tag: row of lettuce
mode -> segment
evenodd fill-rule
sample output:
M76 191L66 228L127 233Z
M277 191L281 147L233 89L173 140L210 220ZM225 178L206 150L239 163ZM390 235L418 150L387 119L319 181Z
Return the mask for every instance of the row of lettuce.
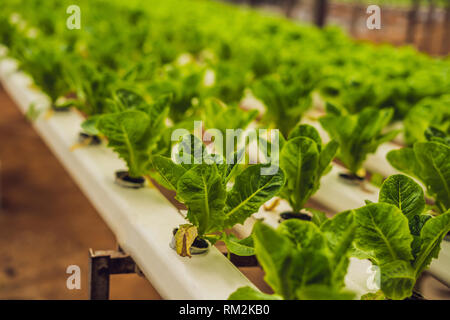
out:
M1 41L11 48L11 54L22 60L22 67L32 74L36 81L56 103L59 97L75 92L81 102L80 108L88 115L100 114L112 110L105 101L117 87L129 86L151 97L170 92L175 97L170 109L170 117L176 122L199 114L204 98L213 96L235 107L249 91L265 103L267 110L262 122L268 125L274 125L287 134L311 105L311 98L318 95L352 115L368 107L394 109L393 120L404 120L406 141L410 145L423 138L423 132L430 124L449 133L450 65L448 60L432 59L409 48L395 49L389 46L374 46L353 41L336 28L320 30L275 17L265 16L250 10L237 9L228 5L205 0L159 1L132 0L122 4L118 1L77 1L81 11L81 30L69 30L66 25L68 1L33 1L9 0L4 4L0 19Z
M31 75L36 85L49 96L56 111L75 106L87 117L82 129L88 134L107 137L108 144L127 164L130 177L148 176L167 188L176 191L176 198L188 208L187 220L191 223L179 227L176 236L178 254L190 257L190 247L197 236L214 243L223 240L229 251L239 255L256 255L275 294L268 296L247 288L240 289L230 298L282 298L286 299L351 298L353 294L343 291L350 256L366 258L381 269L381 292L366 297L400 299L411 296L414 284L421 273L439 253L440 243L450 228L450 163L449 118L450 62L427 58L409 49L378 48L353 42L336 29L319 30L210 1L193 0L163 1L78 1L82 15L82 29L67 30L65 9L71 4L67 1L28 1L25 7L22 1L9 0L0 14L0 41L8 47L8 54L19 61L19 67ZM395 119L404 119L407 140L412 146L389 153L388 159L393 166L422 182L432 203L426 204L422 188L405 175L388 177L381 189L379 203L369 203L360 209L343 212L328 220L323 212L311 209L312 221L284 221L276 231L258 222L250 238L238 239L225 231L246 220L266 202L276 196L286 199L295 213L304 210L307 200L320 188L320 178L330 170L330 164L336 156L354 176L360 172L367 154L375 152L380 143L392 140L399 131L385 129ZM172 137L174 130L182 128L193 133L193 120L203 120L204 129L217 129L227 138L227 129L246 129L251 124L263 128L279 128L279 171L266 175L262 174L265 164L241 164L239 160L247 158L246 147L220 148L223 152L214 153L193 135L183 136L174 155ZM314 127L298 124L302 116L312 105L315 94L327 101L326 115L319 120L333 140L325 145ZM265 104L265 113L241 108L242 98L252 94ZM189 157L192 161L175 161ZM267 144L276 143L268 137Z

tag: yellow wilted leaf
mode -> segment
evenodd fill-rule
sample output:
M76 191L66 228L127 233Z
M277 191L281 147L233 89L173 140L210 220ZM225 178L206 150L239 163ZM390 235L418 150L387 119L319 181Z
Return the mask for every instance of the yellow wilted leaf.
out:
M269 205L264 204L264 210L269 211L273 211L279 204L281 199L280 198L276 198L276 199L272 201Z
M175 235L176 248L176 252L181 256L184 257L186 256L191 257L190 250L190 248L198 234L197 228L194 226L189 224L185 224L179 226L178 230Z

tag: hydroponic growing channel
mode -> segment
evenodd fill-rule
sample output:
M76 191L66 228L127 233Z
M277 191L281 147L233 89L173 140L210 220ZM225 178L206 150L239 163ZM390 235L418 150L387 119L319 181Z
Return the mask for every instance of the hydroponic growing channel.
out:
M70 30L60 15L70 5L69 1L24 1L8 0L0 11L1 83L96 208L117 239L120 246L164 299L230 299L261 300L410 299L419 296L417 282L426 270L446 286L450 285L450 61L426 56L409 47L399 48L355 42L334 27L319 29L240 7L207 0L126 1L77 1L83 16L81 29ZM262 268L272 292L262 292L236 268L244 261L253 261L253 267Z

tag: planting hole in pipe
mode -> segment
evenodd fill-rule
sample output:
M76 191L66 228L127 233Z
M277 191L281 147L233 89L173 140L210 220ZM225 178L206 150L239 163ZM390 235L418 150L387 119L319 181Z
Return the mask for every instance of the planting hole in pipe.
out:
M365 180L365 176L352 173L342 172L343 173L339 173L339 178L344 182L351 185L359 185Z
M413 294L409 297L404 299L405 300L427 300L421 293L415 290L413 290Z
M293 219L298 219L306 221L311 221L312 219L313 218L309 215L305 213L299 212L301 213L291 212L284 212L280 214L280 223L283 221Z
M78 141L80 144L94 146L99 145L101 144L101 140L99 136L95 135L91 135L83 132L80 132L78 137Z
M122 187L127 188L138 189L144 187L145 183L145 178L143 177L138 177L136 178L130 177L128 171L116 171L115 174L115 183Z
M57 112L62 112L60 113L67 112L70 110L70 106L57 106L53 104L51 106L52 111Z

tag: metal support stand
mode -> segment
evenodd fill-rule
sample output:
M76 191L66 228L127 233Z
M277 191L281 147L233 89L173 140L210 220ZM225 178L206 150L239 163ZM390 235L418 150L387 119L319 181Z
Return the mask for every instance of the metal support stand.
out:
M411 8L408 13L407 18L408 16L408 24L406 30L406 37L405 39L407 43L409 43L413 44L414 42L416 30L418 19L419 9L420 11L421 0L413 0L412 3Z
M447 4L445 10L443 25L444 25L444 31L442 36L441 53L443 55L450 53L450 4L450 0L447 0Z
M131 257L122 251L122 250L119 246L118 250L101 250L97 251L89 250L89 291L91 300L109 300L110 279L110 275L115 274L125 274L136 273L142 276L142 273Z
M315 6L314 9L314 21L317 26L321 28L325 26L326 22L326 18L328 9L328 0L316 0Z
M230 255L230 261L237 267L254 267L259 266L258 262L255 256L239 256L232 253ZM227 253L222 253L226 256L227 256Z
M424 29L425 35L422 40L421 47L422 50L429 52L431 52L432 41L432 37L431 36L434 30L434 18L436 6L435 0L428 0L429 5L428 7L427 20L426 18Z
M94 251L89 248L89 298L92 300L109 300L110 282L110 275L115 274L126 274L135 273L141 276L144 276L132 258L119 247L118 250L102 250ZM255 267L259 265L255 256L238 256L234 254L230 254L230 261L237 267ZM224 253L225 257L228 253Z

